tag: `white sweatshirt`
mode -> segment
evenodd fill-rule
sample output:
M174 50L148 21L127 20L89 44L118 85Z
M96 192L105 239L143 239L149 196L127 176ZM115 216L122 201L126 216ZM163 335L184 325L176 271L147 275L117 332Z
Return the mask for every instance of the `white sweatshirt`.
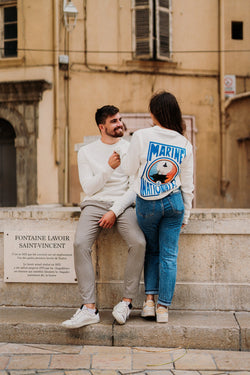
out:
M108 161L109 158L115 149L120 149L122 153L126 153L130 143L122 139L113 145L105 144L100 139L96 141L80 148L78 155L78 165L79 177L82 188L86 195L83 200L94 200L107 202L111 202L110 210L114 212L117 217L128 207L134 203L136 195L133 189L129 188L130 182L128 177L122 170L121 166L115 169L109 166Z
M161 199L180 187L181 188L185 209L185 211L183 223L187 224L190 212L193 196L193 156L191 143L183 136L175 131L157 126L153 127L139 130L134 133L131 140L130 146L127 153L121 155L122 159L121 165L125 173L129 175L135 175L135 191L142 199L149 200Z

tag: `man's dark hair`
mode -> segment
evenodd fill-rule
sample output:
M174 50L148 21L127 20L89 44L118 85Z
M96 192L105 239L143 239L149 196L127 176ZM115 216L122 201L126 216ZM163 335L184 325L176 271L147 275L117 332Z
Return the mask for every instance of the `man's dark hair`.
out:
M106 105L98 109L97 110L95 116L95 121L96 119L97 126L101 124L105 124L107 117L112 116L119 112L119 109L116 107L112 105Z
M177 101L174 95L170 93L165 91L161 91L161 92L154 94L151 98L149 105L149 109L161 126L178 132L183 135L185 127L185 123L183 122L181 110Z

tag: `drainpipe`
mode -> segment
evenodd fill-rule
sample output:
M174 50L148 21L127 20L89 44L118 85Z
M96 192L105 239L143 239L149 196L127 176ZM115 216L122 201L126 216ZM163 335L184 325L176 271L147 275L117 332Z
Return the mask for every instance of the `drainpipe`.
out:
M225 38L224 27L225 23L224 18L224 0L219 0L219 5L218 9L219 13L219 57L219 92L220 114L220 161L221 165L220 180L220 192L223 197L225 197L227 189L229 185L229 181L226 178L226 136L225 113L225 100L224 87L225 65L225 44L224 46Z
M66 71L64 76L64 80L65 84L64 88L66 96L65 100L66 108L66 119L65 130L64 139L65 137L64 144L64 156L65 154L64 167L65 172L64 175L64 205L68 205L69 195L69 78L69 71ZM65 52L69 57L69 32L65 31L65 36L66 40L65 45Z
M54 0L53 3L53 13L54 17L53 28L53 38L54 60L54 96L54 137L55 161L56 165L60 165L59 146L59 67L58 63L59 43L59 19L58 4L57 6L58 0Z

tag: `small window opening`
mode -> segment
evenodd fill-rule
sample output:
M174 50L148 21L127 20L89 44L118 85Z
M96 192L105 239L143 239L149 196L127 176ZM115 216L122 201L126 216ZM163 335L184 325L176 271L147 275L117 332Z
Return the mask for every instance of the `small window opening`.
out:
M243 22L240 22L232 21L231 28L232 39L239 40L243 40Z

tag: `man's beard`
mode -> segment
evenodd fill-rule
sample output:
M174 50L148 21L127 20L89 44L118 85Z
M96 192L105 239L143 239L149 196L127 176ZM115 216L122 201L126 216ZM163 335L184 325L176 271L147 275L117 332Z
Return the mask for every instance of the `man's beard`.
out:
M122 127L118 127L114 129L112 130L114 131L110 132L105 128L105 131L106 135L116 138L122 137L124 135L124 131Z

